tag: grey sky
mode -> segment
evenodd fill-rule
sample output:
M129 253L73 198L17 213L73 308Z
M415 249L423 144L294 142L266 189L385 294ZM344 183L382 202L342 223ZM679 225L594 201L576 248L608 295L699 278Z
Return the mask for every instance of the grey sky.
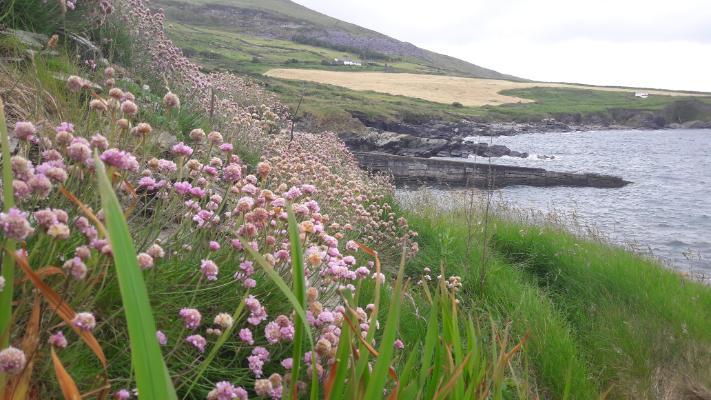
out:
M711 0L402 0L295 0L300 4L337 18L363 26L428 49L460 58L501 72L537 80L711 91Z

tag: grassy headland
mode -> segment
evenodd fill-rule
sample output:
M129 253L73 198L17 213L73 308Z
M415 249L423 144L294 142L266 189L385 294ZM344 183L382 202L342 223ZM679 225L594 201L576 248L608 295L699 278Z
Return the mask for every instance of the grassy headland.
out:
M711 290L702 284L693 282L651 260L597 240L573 235L560 226L532 224L509 215L491 216L485 229L482 207L469 210L463 208L442 212L426 205L406 214L411 225L419 233L420 253L411 266L413 271L443 265L448 274L460 275L464 284L462 295L465 307L498 321L509 321L517 335L530 335L523 352L523 363L529 367L536 386L545 397L561 398L564 393L575 399L597 398L603 392L610 398L708 398L711 381L711 366L707 361L711 355Z

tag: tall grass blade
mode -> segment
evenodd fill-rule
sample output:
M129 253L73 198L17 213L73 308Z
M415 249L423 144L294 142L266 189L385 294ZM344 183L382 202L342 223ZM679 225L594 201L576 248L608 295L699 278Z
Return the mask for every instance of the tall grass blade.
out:
M366 389L365 398L372 399L381 397L392 361L397 330L399 326L400 312L402 303L402 299L405 259L405 252L403 251L402 259L396 280L385 326L381 340L378 357Z
M446 398L456 385L460 384L464 385L464 380L460 379L465 368L471 357L473 353L469 352L462 362L455 368L448 382L443 386L435 394L433 398L437 400ZM456 398L464 398L463 394L460 396L453 396Z
M349 369L349 365L351 349L351 329L342 329L336 354L336 359L334 365L329 375L329 379L324 391L324 399L328 400L333 399L342 399L345 388L347 373ZM350 310L353 298L350 290L342 290L341 292Z
M292 204L287 204L288 222L288 229L291 251L291 258L293 282L293 289L296 299L304 309L306 306L306 294L304 268L303 252L300 241L297 222L294 214ZM297 399L298 391L298 381L300 370L300 362L302 355L303 334L304 335L306 320L297 314L294 318L295 333L293 343L294 343L292 355L293 365L291 373L291 386L290 390L292 399ZM311 398L315 400L318 397L317 392L318 388L317 375L314 368L311 390Z
M99 189L105 214L107 229L111 246L128 327L132 359L138 390L142 397L153 399L177 400L177 396L162 356L156 336L156 328L147 291L141 270L138 265L135 249L121 208L112 187L103 164L96 153L94 157L97 173Z
M51 350L51 355L56 376L61 390L65 400L81 400L81 395L75 382L66 370L55 352L54 347Z
M16 249L16 243L12 240L7 240L4 246L5 250L2 260L2 275L5 280L5 288L0 294L0 350L5 348L9 345L9 340L12 316L12 303L14 292L14 261L12 256ZM0 99L0 134L2 149L2 176L5 183L3 186L3 203L5 213L14 205L14 195L12 182L13 180L12 168L10 158L9 140L4 111L4 105L1 97ZM6 374L0 374L0 393L4 393L6 378Z

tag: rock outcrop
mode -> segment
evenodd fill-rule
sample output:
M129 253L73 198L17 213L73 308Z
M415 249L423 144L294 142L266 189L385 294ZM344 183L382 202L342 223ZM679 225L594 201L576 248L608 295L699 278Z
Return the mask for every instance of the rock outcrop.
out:
M362 167L367 170L392 174L398 184L405 185L429 185L441 187L475 187L489 189L518 185L537 186L541 187L564 186L606 188L619 188L631 183L619 177L589 173L576 173L554 172L539 168L531 168L494 164L474 163L466 161L398 156L384 153L367 152L354 152Z
M527 158L529 153L512 150L502 145L490 145L485 142L474 142L461 137L449 139L443 138L420 137L412 134L376 130L369 127L365 132L346 132L339 135L349 148L354 151L368 152L375 151L404 156L423 157L459 157L466 158L473 155L484 157L499 157L506 156Z

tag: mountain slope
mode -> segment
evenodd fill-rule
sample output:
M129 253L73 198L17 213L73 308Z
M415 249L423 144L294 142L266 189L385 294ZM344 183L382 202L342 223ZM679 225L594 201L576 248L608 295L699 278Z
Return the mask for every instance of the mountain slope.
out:
M153 4L164 9L169 20L181 22L189 25L215 28L265 38L285 40L357 54L366 59L390 62L406 62L415 63L427 67L430 72L481 78L516 80L521 79L469 63L465 61L419 48L412 44L404 42L368 29L327 16L288 0L156 0Z

